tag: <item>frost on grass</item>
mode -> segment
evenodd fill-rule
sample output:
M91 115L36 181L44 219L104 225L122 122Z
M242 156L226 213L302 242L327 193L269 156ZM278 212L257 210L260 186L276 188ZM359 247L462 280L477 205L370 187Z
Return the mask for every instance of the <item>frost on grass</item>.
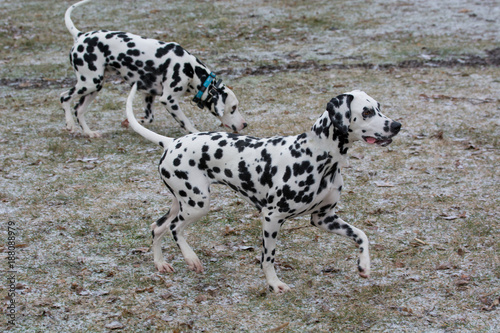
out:
M455 69L398 70L397 78L389 80L395 72L360 70L300 74L304 84L320 91L322 82L333 75L349 86L359 77L371 77L364 89L380 101L385 112L403 123L403 130L390 147L378 148L356 145L351 154L350 166L344 169L345 187L339 207L340 217L367 232L371 246L373 274L370 280L358 280L355 263L357 250L350 241L311 228L307 217L287 221L280 234L277 250L277 271L282 279L294 286L292 292L278 297L267 292L258 261L260 251L261 223L257 212L229 189L218 185L212 187L211 213L188 229L187 238L207 269L200 276L189 271L173 241L167 237L163 244L164 257L177 269L175 274L159 274L154 270L149 225L165 213L171 204L171 196L159 179L156 168L161 152L140 140L131 132L118 126L117 112L101 113L104 138L96 140L68 136L62 129L62 118L44 126L45 137L24 129L45 115L42 107L25 106L17 109L23 127L7 126L4 118L1 207L8 219L18 222L20 233L18 255L18 320L21 328L93 330L110 329L136 330L165 329L224 331L230 330L259 331L287 324L290 331L344 329L398 330L417 331L432 329L489 330L497 324L494 300L499 295L494 286L498 278L497 263L496 186L498 156L494 125L488 120L499 104L487 86L493 83L493 78L471 91L477 82L466 69L458 76ZM329 90L313 96L294 91L302 100L285 115L283 111L292 103L287 96L278 96L272 91L288 89L296 74L279 73L277 81L264 77L255 92L242 92L240 99L247 102L248 119L258 136L292 132L285 119L294 118L295 133L308 130L333 92ZM15 98L5 98L9 106L27 105L28 93ZM421 94L477 98L486 102L478 104L462 98L420 98ZM428 82L413 86L412 81L426 77ZM481 76L492 78L493 70L485 69ZM465 127L463 117L474 120ZM408 86L394 95L401 85ZM162 130L161 124L156 124L155 130ZM250 99L256 91L257 100Z

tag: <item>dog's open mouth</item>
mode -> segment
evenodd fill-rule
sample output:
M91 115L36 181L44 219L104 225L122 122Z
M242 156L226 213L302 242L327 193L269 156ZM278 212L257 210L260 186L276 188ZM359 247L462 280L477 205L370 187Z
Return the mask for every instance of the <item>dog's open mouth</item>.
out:
M237 134L239 133L234 126L232 127L230 127L230 126L223 123L222 124L221 122L220 127L225 127L233 130L232 134L233 132L233 134Z
M389 145L392 141L392 139L390 138L376 138L367 136L363 136L364 141L370 144L376 144L381 146L385 146Z

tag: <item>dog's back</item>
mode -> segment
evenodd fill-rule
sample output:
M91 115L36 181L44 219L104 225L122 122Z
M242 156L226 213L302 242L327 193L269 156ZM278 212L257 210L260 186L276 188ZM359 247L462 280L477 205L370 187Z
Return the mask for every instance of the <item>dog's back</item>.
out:
M175 42L168 43L149 38L145 38L134 34L117 31L100 30L82 34L77 38L71 50L70 58L73 66L79 73L91 78L104 74L105 70L114 71L131 84L139 81L139 90L147 90L149 94L157 95L161 94L162 88L161 84L167 72L170 63L184 63L184 68L173 68L172 71L183 71L192 73L194 70L191 64L195 58Z

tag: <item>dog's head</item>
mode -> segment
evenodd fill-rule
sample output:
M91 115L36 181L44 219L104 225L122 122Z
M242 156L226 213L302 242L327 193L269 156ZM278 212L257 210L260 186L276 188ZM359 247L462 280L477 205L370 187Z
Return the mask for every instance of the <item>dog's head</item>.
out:
M210 107L210 111L221 120L223 126L227 127L231 129L235 132L237 132L241 130L247 126L247 124L242 116L239 111L239 104L238 100L232 90L225 85L221 85L221 86L212 91L212 98Z
M375 100L364 92L355 89L354 91L340 95L332 99L327 105L327 110L331 121L334 127L334 132L339 137L343 138L348 142L352 142L360 140L370 144L377 144L383 146L387 146L392 142L392 138L400 131L401 125L399 122L392 120L384 115L380 111L380 104Z

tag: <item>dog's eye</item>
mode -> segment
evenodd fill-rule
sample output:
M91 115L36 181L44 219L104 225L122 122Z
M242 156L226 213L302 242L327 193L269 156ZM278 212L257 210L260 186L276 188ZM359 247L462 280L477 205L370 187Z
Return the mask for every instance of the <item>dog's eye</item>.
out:
M369 109L365 107L362 113L362 116L365 118L371 117L375 115L375 110L373 109Z
M232 109L231 114L232 114L236 111L237 107L236 105L232 107Z

